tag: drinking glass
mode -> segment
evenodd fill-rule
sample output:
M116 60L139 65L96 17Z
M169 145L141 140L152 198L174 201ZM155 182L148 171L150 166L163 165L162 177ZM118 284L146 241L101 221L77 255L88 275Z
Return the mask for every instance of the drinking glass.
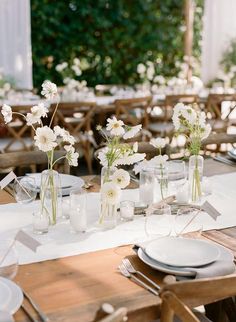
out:
M129 221L133 220L134 216L135 203L133 201L125 200L126 201L121 201L120 206L120 216L123 221Z
M27 176L23 176L25 177L17 177L14 182L13 185L13 189L15 198L18 203L25 204L29 203L35 200L37 195L37 192L35 180L33 177Z
M77 189L73 189L70 193L70 223L72 227L72 229L76 232L85 232L87 228L86 206L87 202L87 194L85 190L81 188L75 188Z
M187 180L185 162L181 160L173 160L167 162L168 172L168 189L169 195L176 195L179 190L180 188L181 190Z
M173 217L171 214L171 208L169 204L163 203L160 207L152 211L154 212L146 215L145 222L145 232L147 237L152 238L161 237L170 235L172 225Z
M0 242L0 276L10 279L12 279L16 276L18 268L18 258L16 250L14 246L14 240L6 239L1 239Z
M140 202L146 205L149 205L153 203L154 195L155 178L154 173L154 169L150 168L146 169L142 169L140 173L139 193L140 198Z
M50 222L50 219L48 215L45 211L41 211L33 213L33 231L35 234L39 234L39 235L48 233L49 226Z
M201 235L203 228L202 220L199 215L201 214L201 210L197 208L193 207L181 207L177 212L174 223L174 232L177 236L181 237L187 233L191 233L194 232L196 236Z

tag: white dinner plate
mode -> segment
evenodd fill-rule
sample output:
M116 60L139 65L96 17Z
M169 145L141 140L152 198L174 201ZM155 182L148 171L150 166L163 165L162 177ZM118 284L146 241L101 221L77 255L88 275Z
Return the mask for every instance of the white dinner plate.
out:
M187 238L171 237L162 237L151 242L145 247L145 251L148 256L153 259L163 264L168 265L179 267L196 267L201 266L212 263L219 257L220 253L219 249L213 244L206 241L194 239Z
M231 151L228 151L228 155L233 159L236 160L236 149L235 149Z
M60 177L62 190L62 194L63 196L71 194L70 193L70 192L73 188L74 187L82 187L84 184L84 180L79 177L71 175L65 174L61 174L60 172ZM27 175L35 178L36 188L37 186L37 192L41 191L40 190L41 180L41 173L34 173L32 174L27 174Z
M0 277L0 311L5 311L13 315L20 307L23 301L23 295L22 291L19 286L10 280L2 277Z
M156 270L167 273L168 274L172 274L178 276L182 276L191 277L196 275L196 273L192 271L192 272L186 268L170 267L166 265L159 263L156 261L147 256L144 251L140 248L138 250L138 256L140 259L142 261L149 266Z

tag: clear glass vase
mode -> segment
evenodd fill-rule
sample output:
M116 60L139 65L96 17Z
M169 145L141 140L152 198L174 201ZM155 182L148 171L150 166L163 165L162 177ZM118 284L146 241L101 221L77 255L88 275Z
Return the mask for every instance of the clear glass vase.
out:
M154 199L154 192L155 184L154 169L152 168L148 168L146 169L142 169L140 173L139 188L139 196L140 202L146 205L150 205L153 203Z
M168 170L166 166L162 165L159 166L154 168L154 178L155 182L154 191L154 202L158 202L164 199L168 196Z
M189 185L190 201L194 203L200 203L202 198L202 181L203 173L204 159L202 156L198 155L191 155L189 159Z
M99 227L104 230L112 229L116 227L117 223L117 214L118 204L111 204L107 202L106 198L102 198L101 196L100 214L99 223Z
M55 225L57 221L57 219L61 214L62 195L61 190L61 184L59 174L57 171L53 170L46 170L42 172L41 177L41 184L40 193L41 207L40 211L45 214L49 217L50 225Z
M112 180L112 176L117 169L118 168L112 167L102 167L101 172L101 188L102 186L105 182L108 182Z

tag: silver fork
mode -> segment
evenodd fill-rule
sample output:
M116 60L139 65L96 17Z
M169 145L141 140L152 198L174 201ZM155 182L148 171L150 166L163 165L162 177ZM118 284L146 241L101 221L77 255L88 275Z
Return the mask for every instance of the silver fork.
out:
M123 264L119 265L118 269L119 269L122 275L136 282L136 283L152 293L153 294L157 296L158 294L158 292L154 289L145 283L135 276L130 273L129 272Z
M141 272L135 269L134 267L129 260L129 259L126 258L122 260L122 262L126 268L129 272L129 273L136 274L143 277L143 278L151 284L158 290L160 290L160 286L153 281L144 274Z

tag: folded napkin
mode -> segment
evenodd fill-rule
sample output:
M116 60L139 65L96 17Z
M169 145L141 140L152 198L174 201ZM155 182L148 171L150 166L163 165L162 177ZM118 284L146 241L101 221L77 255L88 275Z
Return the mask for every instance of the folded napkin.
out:
M197 279L228 275L234 273L235 271L234 257L231 251L224 247L220 245L216 244L217 247L219 248L220 252L219 258L214 262L210 264L199 267L182 267L177 269L181 269L181 271L185 271L185 269L188 273L190 271L195 273L195 278ZM138 250L141 246L141 249L145 252L145 248L146 246L150 241L146 242L145 242L134 245L133 249L137 253ZM176 269L176 267L174 267L167 265L162 265L171 269L171 268ZM146 253L146 256L148 256Z
M11 314L5 311L0 311L0 322L14 322L14 320L12 316L13 315L9 315Z

